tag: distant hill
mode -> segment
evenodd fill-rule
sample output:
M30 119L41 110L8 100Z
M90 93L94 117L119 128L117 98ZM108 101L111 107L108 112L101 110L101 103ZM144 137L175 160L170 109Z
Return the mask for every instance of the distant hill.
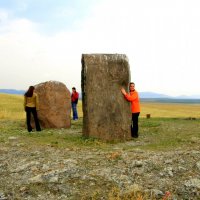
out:
M148 99L150 98L157 99L155 98L164 99L162 98L167 99L200 99L200 95L185 95L175 96L171 96L163 94L156 93L152 92L139 92L140 99L141 98L148 98Z
M23 90L7 89L0 89L0 93L11 94L16 94L21 95L25 93L25 91Z
M143 102L150 102L165 103L181 103L188 104L186 103L191 104L200 104L200 99L188 99L190 98L185 99L171 98L140 98L140 101Z
M194 95L186 96L188 95L175 96L171 96L163 94L151 92L139 92L139 95L141 99L187 99L185 100L190 99L200 99L200 95ZM0 89L0 93L13 94L23 95L25 92L25 90L8 89ZM79 99L82 99L82 95L80 91L79 94Z
M191 96L183 95L179 95L181 96L177 96L174 98L183 99L200 99L200 95L189 95Z
M140 99L141 98L173 98L173 97L163 94L156 93L152 92L139 92Z

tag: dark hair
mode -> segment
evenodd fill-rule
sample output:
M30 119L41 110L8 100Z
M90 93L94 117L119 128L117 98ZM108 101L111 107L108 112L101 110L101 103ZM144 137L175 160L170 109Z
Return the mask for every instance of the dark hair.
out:
M135 86L135 83L134 82L130 82L129 85L134 84Z
M76 88L74 87L71 88L76 91Z
M26 93L23 95L27 97L32 97L33 96L33 92L35 88L33 87L35 86L30 86Z

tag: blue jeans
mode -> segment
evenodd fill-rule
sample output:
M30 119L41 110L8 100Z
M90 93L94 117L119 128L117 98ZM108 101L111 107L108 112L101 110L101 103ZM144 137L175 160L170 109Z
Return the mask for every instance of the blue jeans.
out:
M77 120L78 118L77 107L77 103L72 102L72 108L73 116L73 120Z

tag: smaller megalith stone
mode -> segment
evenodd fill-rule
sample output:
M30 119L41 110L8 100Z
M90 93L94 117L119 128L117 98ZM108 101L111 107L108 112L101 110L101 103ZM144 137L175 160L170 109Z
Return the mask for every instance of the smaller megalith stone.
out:
M70 92L67 87L63 83L56 81L50 81L42 83L35 85L35 91L38 95L39 99L39 105L38 116L40 124L43 128L69 128L71 125L71 97Z

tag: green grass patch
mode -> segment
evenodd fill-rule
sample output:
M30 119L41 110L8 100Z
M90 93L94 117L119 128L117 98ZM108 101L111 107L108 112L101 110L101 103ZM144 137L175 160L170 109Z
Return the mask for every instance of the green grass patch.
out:
M40 132L34 132L28 133L24 125L24 121L20 120L16 121L10 120L1 120L0 127L0 143L4 143L8 141L10 137L17 137L20 144L26 147L44 146L49 146L55 148L68 148L79 149L90 148L96 150L104 150L111 151L117 147L123 149L123 150L140 149L156 151L164 151L171 150L179 148L186 148L190 146L198 147L200 142L200 138L199 134L200 126L199 120L192 121L188 121L183 119L140 119L139 126L139 138L131 141L123 142L120 143L104 142L98 139L92 138L86 138L82 136L82 120L76 122L72 122L71 128L65 129L45 129Z
M114 148L120 148L124 150L135 149L135 148L146 149L156 151L171 150L179 148L186 148L191 146L196 149L200 144L200 137L199 133L200 127L200 119L192 116L199 116L199 105L185 105L155 104L143 103L142 106L143 114L147 111L147 113L155 113L155 118L153 114L149 120L141 115L139 119L139 138L131 141L118 143L114 142L104 142L94 138L86 138L82 136L82 105L80 100L78 106L78 110L80 118L78 121L72 121L71 128L65 129L45 129L40 132L34 132L28 133L25 126L25 113L23 109L23 96L17 95L8 95L0 94L1 101L0 104L0 143L6 143L10 136L17 137L20 144L28 147L41 145L42 146L50 146L54 148L89 148L94 149L109 150L113 151ZM190 109L191 109L191 117L184 111ZM178 111L178 118L175 114L176 108ZM164 110L165 115L162 115L162 109ZM160 112L160 116L156 116L159 114Z

